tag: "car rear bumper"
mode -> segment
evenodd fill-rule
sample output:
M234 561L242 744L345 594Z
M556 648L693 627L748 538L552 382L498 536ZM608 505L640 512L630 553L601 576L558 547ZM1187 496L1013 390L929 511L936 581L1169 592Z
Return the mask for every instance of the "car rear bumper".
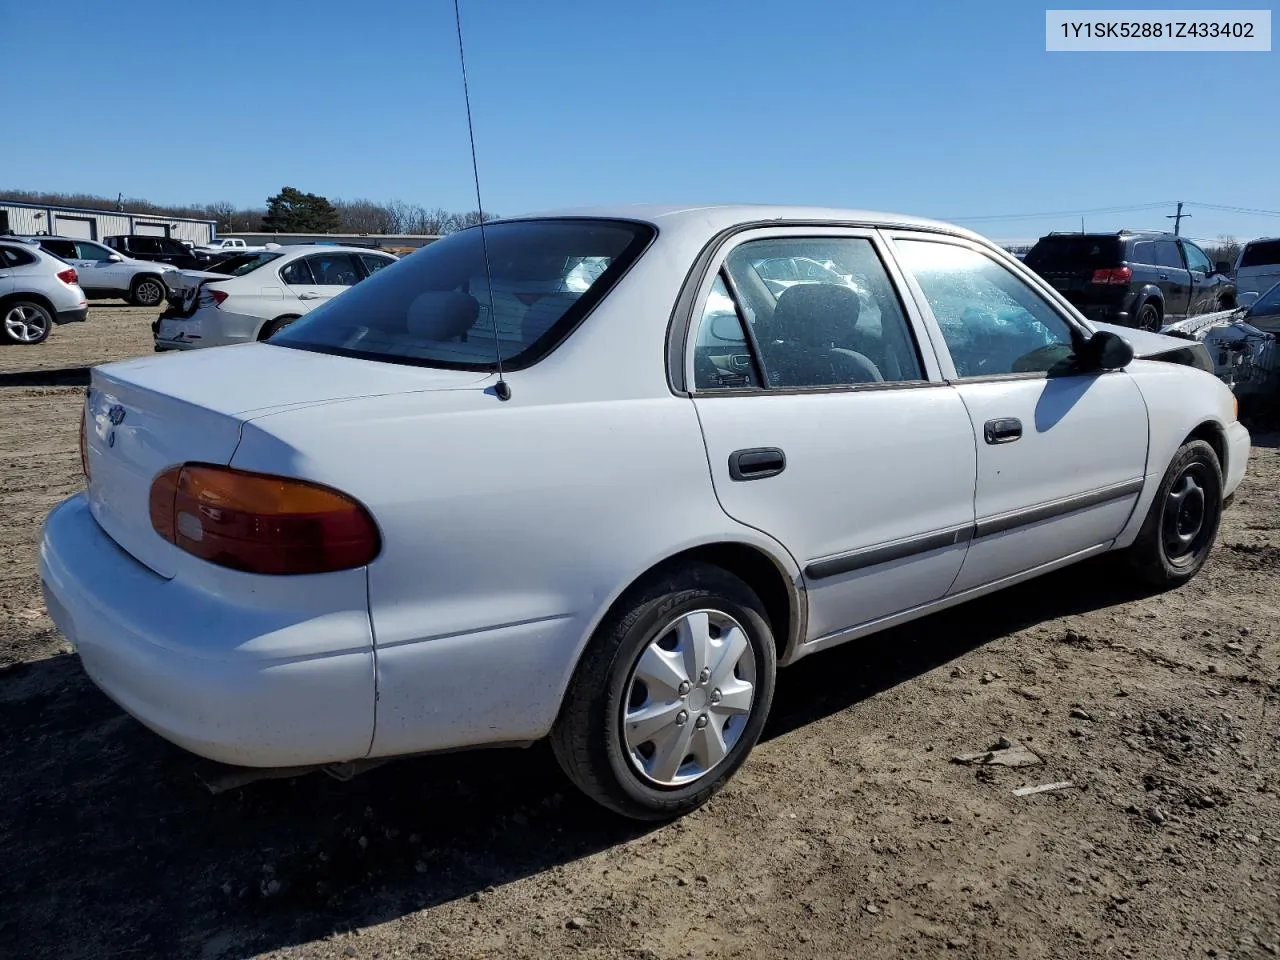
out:
M56 312L54 319L55 323L60 325L70 323L86 321L88 313L88 306L86 304L75 308Z
M374 664L368 610L322 611L307 617L267 607L238 606L236 598L215 596L157 575L119 548L93 519L84 494L77 494L53 509L44 525L38 566L49 615L77 651L87 675L118 705L156 733L189 751L220 762L257 767L281 767L357 759L368 755L374 728ZM318 633L332 651L316 653Z

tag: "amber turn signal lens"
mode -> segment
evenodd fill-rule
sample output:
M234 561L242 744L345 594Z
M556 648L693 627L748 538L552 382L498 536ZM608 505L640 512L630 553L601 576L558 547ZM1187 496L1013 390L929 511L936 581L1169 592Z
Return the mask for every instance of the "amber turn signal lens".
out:
M306 481L205 464L191 463L171 467L157 476L151 486L149 508L151 523L158 534L184 551L218 565L247 572L277 575L314 574L352 568L371 562L381 549L380 534L365 507L339 491Z

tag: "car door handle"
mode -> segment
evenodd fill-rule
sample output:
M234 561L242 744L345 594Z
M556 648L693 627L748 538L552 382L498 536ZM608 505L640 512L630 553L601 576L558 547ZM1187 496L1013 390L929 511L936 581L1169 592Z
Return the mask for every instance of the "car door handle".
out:
M1002 418L987 421L984 428L984 435L986 443L994 445L1016 441L1022 436L1022 422L1016 418Z
M730 477L735 481L744 481L764 478L778 475L785 469L786 459L783 451L775 447L739 449L731 454L728 461Z
M1162 273L1160 274L1159 275L1159 279L1164 280L1168 280L1169 278L1168 274Z
M304 300L310 300L322 298L322 294L312 291L307 291L299 294L299 299Z

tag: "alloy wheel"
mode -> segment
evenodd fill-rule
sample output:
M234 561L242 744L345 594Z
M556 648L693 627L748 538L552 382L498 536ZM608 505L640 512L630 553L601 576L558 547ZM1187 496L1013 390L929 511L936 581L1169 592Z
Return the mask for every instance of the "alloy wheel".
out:
M34 304L20 303L9 308L4 317L4 328L7 335L13 340L20 343L37 343L48 335L51 325L51 318L45 310Z

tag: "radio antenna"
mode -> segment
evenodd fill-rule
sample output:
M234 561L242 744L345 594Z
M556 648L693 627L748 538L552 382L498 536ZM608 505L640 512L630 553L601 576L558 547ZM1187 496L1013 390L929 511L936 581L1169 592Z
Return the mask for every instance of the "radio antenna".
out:
M479 225L485 269L491 323L494 340L498 380L495 386L495 393L502 402L510 399L511 392L503 374L501 349L495 312L490 261L484 224L485 216L481 195L473 127L465 62L459 4L459 0L454 0L455 15L469 136L477 205L480 219Z

